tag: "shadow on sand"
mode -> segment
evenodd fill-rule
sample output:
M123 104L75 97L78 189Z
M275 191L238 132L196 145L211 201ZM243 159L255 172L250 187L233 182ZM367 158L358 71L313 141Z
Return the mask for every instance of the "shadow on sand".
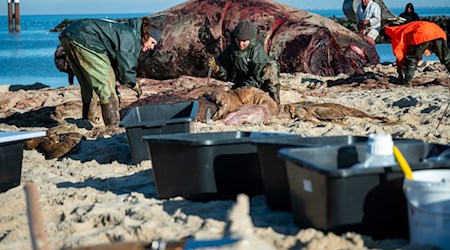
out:
M10 91L28 90L37 90L45 88L47 88L50 86L37 82L31 85L10 85L8 89Z
M44 127L48 128L53 127L58 125L58 121L55 120L50 116L55 112L56 108L54 107L45 107L39 109L27 112L21 113L15 113L5 118L0 118L0 123L4 123L9 125L13 125L19 127Z
M66 157L74 160L78 160L83 163L88 162L94 160L101 164L109 164L115 161L122 164L131 164L131 155L129 149L129 145L125 133L113 135L109 138L100 137L94 140L83 140L80 144L77 152L68 155Z
M126 176L114 177L104 179L98 178L92 178L82 182L72 183L74 182L62 182L57 184L57 188L83 188L90 187L102 191L109 191L114 193L118 195L127 194L134 192L142 193L146 198L156 198L156 192L154 183L153 172L150 168L149 170L144 170L131 175Z

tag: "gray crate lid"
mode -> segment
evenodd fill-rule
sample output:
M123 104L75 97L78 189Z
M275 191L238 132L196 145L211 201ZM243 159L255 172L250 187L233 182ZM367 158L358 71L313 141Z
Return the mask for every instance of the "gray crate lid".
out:
M283 159L291 162L295 164L299 167L304 167L325 175L329 177L346 177L360 175L376 174L390 172L402 172L398 166L381 167L377 167L362 169L352 168L351 166L357 163L364 161L367 147L367 143L357 143L353 145L331 145L312 147L282 148L278 152L278 156ZM426 161L425 159L439 154L450 146L423 142L416 140L400 140L394 142L403 154L413 169L414 170L438 167L442 165L442 163ZM444 163L450 165L450 161ZM341 166L339 161L344 162Z
M298 146L307 147L321 145L333 145L346 144L348 145L360 142L367 142L368 138L367 136L354 136L350 135L334 136L324 136L304 137L300 135L296 135L289 138L269 137L254 139L253 142L257 144L270 145L283 147L292 146Z
M254 132L232 131L228 131L226 132L202 133L187 133L165 134L148 136L144 136L142 140L152 143L175 143L180 144L195 145L199 146L204 145L217 145L234 144L251 143L253 139L265 137L276 137L278 136L289 137L294 135L286 133L266 132Z
M151 127L164 126L168 124L187 123L192 121L195 119L199 106L198 101L193 100L191 101L172 103L152 104L134 107L130 109L120 123L121 127L129 128L138 127Z
M0 132L0 143L4 143L17 141L21 141L30 139L38 137L42 137L46 135L46 132L44 131L19 131L15 132Z

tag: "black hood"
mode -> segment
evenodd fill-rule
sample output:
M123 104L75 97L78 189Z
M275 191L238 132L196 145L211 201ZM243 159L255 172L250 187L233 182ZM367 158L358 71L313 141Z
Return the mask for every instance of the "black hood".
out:
M412 3L408 3L405 7L405 12L408 12L408 8L410 7L412 11L410 12L414 13L415 11L414 12L414 7Z

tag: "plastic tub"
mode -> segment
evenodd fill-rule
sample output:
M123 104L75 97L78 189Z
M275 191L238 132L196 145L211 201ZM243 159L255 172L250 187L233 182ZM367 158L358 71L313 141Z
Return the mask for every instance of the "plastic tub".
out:
M413 171L413 179L405 179L403 187L408 203L408 217L411 243L436 246L446 250L450 250L450 169L440 170L431 170Z
M20 185L21 174L23 153L23 149L24 141L32 138L45 136L46 135L44 131L37 131L33 132L0 132L0 192L4 192L16 186Z
M123 119L120 123L120 126L125 127L133 163L137 164L143 160L151 159L148 153L146 144L143 142L142 137L148 135L152 135L178 133L189 133L191 130L191 122L195 119L198 109L198 101L189 101L170 104L155 104L135 107L129 110Z
M291 147L311 147L320 145L353 144L359 142L366 142L369 137L359 136L336 136L314 137L302 137L300 135L289 138L265 138L255 139L254 142L256 145L261 165L262 177L266 202L269 208L276 210L280 210L291 211L289 188L286 171L285 161L278 157L278 150L282 148Z
M402 191L403 174L398 166L361 169L351 167L365 160L367 147L366 143L361 144L304 148L280 149L279 156L286 160L288 180L291 197L291 205L296 225L303 227L313 227L323 230L330 230L339 233L350 230L371 236L376 239L385 238L399 238L408 236L408 227L406 211L406 200ZM449 145L430 144L418 141L395 141L394 143L399 149L410 164L413 170L422 169L438 168L448 166L448 161L424 161L425 159L433 157L448 149Z
M250 195L258 195L263 193L260 166L256 146L251 142L255 138L261 137L292 136L288 134L231 131L227 132L186 134L177 134L154 136L145 136L143 141L147 142L152 161L157 194L161 198L168 198L178 196L196 200L225 199L235 198L237 194L244 193Z

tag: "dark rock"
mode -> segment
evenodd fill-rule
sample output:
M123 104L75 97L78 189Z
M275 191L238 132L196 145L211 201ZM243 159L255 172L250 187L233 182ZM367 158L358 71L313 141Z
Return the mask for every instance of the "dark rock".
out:
M411 96L409 96L404 98L403 98L393 103L393 106L401 108L403 108L415 106L418 104L418 100L415 98Z
M420 111L421 114L427 114L432 112L436 110L439 110L440 107L438 106L433 106L435 105L431 106Z

